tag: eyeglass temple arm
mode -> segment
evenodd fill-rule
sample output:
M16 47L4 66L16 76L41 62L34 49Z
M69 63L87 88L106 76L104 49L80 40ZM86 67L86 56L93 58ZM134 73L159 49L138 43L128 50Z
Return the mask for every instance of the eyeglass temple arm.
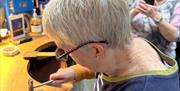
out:
M68 55L78 49L88 44L95 43L106 43L107 44L109 42L105 41L91 41L84 43L77 47L73 49L72 50L65 53L59 56L56 56L56 59L60 59L63 58L63 57Z

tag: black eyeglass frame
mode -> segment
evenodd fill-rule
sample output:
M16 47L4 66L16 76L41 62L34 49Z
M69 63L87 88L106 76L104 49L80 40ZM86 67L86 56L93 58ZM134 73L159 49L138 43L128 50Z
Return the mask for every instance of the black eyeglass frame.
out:
M86 45L93 43L103 43L108 44L108 42L106 41L88 41L90 42L86 42L78 46L71 50L60 55L58 54L59 52L58 51L60 48L57 48L55 52L56 59L58 60L69 55L71 53ZM62 50L63 49L61 49L61 50Z

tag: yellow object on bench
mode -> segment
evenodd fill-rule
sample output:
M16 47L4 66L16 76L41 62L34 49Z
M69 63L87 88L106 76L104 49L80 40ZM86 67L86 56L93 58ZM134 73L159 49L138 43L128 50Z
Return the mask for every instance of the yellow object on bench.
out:
M19 49L15 46L8 46L3 48L2 48L1 52L6 56L14 56L18 54L19 53Z

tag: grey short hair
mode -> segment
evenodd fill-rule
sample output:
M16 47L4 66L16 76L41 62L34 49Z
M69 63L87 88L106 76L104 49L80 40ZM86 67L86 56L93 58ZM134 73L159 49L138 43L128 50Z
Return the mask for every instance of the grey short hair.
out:
M122 47L127 44L132 40L131 32L130 19L129 13L128 4L127 0L50 0L50 1L47 5L44 11L43 18L43 27L46 33L51 36L54 40L73 45L78 45L84 42L93 41L100 41L104 40L107 41L109 46L112 47Z

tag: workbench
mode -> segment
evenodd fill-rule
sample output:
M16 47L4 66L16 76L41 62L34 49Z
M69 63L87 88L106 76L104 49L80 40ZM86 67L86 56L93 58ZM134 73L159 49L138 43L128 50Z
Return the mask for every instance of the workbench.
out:
M40 36L36 36L36 38L32 40L34 41L27 42L16 46L19 48L20 52L18 55L12 57L8 57L3 55L1 51L0 54L0 91L28 91L28 79L31 78L28 73L27 70L27 68L28 60L25 60L23 57L23 53L27 51L33 51L38 47L41 45L45 44L52 41L46 36L44 35ZM40 87L35 89L34 91L64 91L63 88L58 88L50 86L45 85L45 86ZM13 44L6 40L3 40L0 44L0 49L1 49L6 46L10 45L14 45ZM71 88L73 86L70 84L65 84L64 86ZM40 84L38 82L34 80L34 85Z

